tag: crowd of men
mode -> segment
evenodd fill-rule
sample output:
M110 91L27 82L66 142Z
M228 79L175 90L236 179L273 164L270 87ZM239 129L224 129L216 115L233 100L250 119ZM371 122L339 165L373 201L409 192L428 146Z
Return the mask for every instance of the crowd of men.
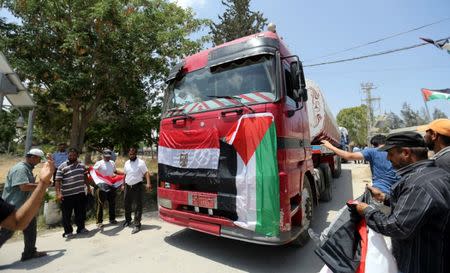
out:
M323 145L332 150L338 155L348 160L364 160L370 162L373 184L368 187L374 199L390 208L386 213L380 205L360 202L356 207L357 212L366 219L367 225L372 229L386 236L391 237L394 255L400 272L450 272L450 119L439 119L417 129L426 133L424 137L417 132L403 132L391 134L386 137L380 135L372 138L371 143L374 147L355 152L342 151L324 140ZM40 183L35 183L32 171L45 155L40 149L33 149L28 152L24 162L18 163L9 171L0 205L0 246L11 237L14 229L23 229L25 244L22 260L26 260L47 255L36 250L36 204L42 201L43 193L50 182L50 176L56 171L55 177L57 197L62 206L64 233L63 237L69 238L74 234L70 216L74 210L77 233L89 233L84 224L86 215L85 197L92 189L86 178L86 167L78 161L78 151L72 148L67 151L67 159L62 160L63 146L54 156L54 161L50 155L40 174ZM128 153L129 159L124 165L125 184L121 187L125 192L125 220L122 226L131 226L132 202L136 203L132 233L138 232L141 226L142 208L142 199L144 188L144 178L146 188L151 191L150 176L144 161L136 157L137 149L131 148ZM115 188L97 187L97 224L99 228L103 227L103 204L109 202L109 220L111 224L117 224L115 217ZM103 158L92 167L102 175L112 177L122 173L117 171L115 164L111 159L112 151L104 149ZM428 150L435 152L432 157L428 158Z
M98 228L103 228L103 208L106 200L109 204L109 224L117 224L115 203L116 195L116 187L105 184L98 186L88 178L89 170L85 165L78 160L79 154L78 150L74 148L66 149L66 143L60 143L55 153L44 156L44 152L39 149L32 149L28 151L23 162L18 163L9 170L0 204L0 247L13 235L15 230L23 230L24 238L24 250L20 261L46 256L45 252L37 251L36 246L37 227L36 222L36 216L47 189L52 183L52 176L55 187L56 199L61 203L62 221L64 229L63 238L70 238L75 236L72 221L72 213L75 217L76 234L85 234L90 232L85 228L87 201L87 195L93 192L92 187L94 187L97 199L97 207L96 218ZM129 148L129 159L125 162L123 172L116 171L115 162L111 160L113 151L107 149L103 150L103 158L94 164L93 169L104 177L113 177L118 174L124 176L122 185L120 189L124 191L125 216L124 227L134 227L130 233L134 234L140 231L141 225L143 196L145 189L151 191L150 173L147 168L144 160L137 158L137 148ZM35 181L32 171L42 160L46 160L39 176L39 181ZM131 216L133 203L135 203L134 216L134 222Z

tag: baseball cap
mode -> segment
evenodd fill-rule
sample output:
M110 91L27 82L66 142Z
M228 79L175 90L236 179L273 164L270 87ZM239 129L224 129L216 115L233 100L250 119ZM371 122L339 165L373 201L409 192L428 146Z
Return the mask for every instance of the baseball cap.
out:
M386 151L392 148L397 147L426 147L425 144L423 137L418 133L410 131L405 131L407 132L400 132L391 134L387 136L385 143L386 144L378 149L380 151Z
M43 151L39 149L35 148L32 149L27 152L27 155L31 155L39 157L43 160L44 160L45 162L46 158Z
M450 136L450 119L447 119L443 118L441 119L437 119L426 125L418 126L417 129L418 131L422 131L424 132L430 129L440 134L440 135L449 136Z
M107 157L111 157L112 153L110 149L104 149L103 152L103 156Z

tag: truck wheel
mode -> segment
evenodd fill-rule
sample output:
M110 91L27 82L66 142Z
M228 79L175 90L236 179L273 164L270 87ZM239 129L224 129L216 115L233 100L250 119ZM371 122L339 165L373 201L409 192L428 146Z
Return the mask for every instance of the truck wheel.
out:
M313 205L314 205L312 192L310 183L309 178L305 177L302 190L301 195L302 222L302 227L304 230L298 237L291 242L293 246L294 245L300 247L304 246L309 241L310 237L308 233L308 228L310 227L313 217Z
M319 167L323 173L324 182L325 186L320 195L320 200L323 201L328 201L332 200L332 175L331 170L328 164L327 163L323 163L319 165Z
M334 171L332 172L332 176L333 178L337 178L340 177L342 171L342 167L341 162L342 161L341 157L337 156L337 159L335 165Z

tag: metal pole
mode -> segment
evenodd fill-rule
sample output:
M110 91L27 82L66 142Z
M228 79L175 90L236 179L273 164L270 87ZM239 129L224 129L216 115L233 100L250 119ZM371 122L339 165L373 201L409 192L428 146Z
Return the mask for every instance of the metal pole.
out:
M28 120L27 131L25 145L25 153L26 153L31 149L32 143L33 128L34 118L34 108L29 111Z
M424 101L425 106L427 114L428 121L426 122L431 122L431 118L429 110L427 105L427 101Z
M0 112L2 110L3 106L4 95L2 92L0 95Z

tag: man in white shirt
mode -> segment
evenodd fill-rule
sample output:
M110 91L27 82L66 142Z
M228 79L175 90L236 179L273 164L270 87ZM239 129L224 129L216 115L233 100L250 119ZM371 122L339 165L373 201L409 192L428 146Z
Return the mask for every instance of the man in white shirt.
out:
M117 222L115 218L115 207L116 189L106 184L101 184L97 190L97 209L96 216L98 229L103 227L103 209L105 201L108 201L109 207L109 222L112 224L116 224ZM96 162L93 168L99 173L104 176L108 176L113 177L117 172L115 164L111 159L112 150L106 149L103 152L103 159Z
M144 189L143 179L145 176L146 184L146 189L151 192L150 174L146 166L145 162L137 157L137 148L130 148L128 155L129 155L129 160L125 162L124 168L125 180L125 184L121 186L125 191L124 197L125 217L125 221L123 226L126 227L131 225L131 219L132 203L135 202L134 223L134 227L132 231L132 234L139 232L141 228L142 208L142 204Z

